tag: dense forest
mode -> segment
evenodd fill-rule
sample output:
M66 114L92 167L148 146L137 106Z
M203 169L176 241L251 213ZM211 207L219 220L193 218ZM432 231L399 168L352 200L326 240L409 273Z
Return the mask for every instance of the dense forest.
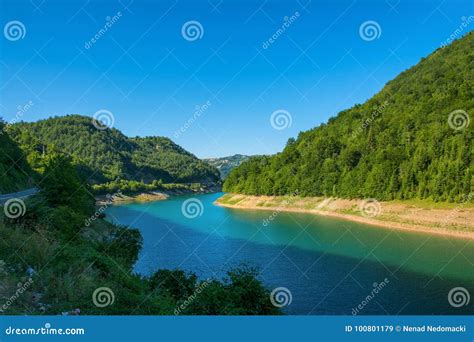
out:
M101 218L90 220L97 213L90 187L77 164L72 164L72 158L51 148L22 150L4 131L5 124L0 121L0 166L2 190L18 190L28 185L40 188L39 193L24 200L24 206L9 207L6 203L0 213L0 297L4 299L0 310L0 314L47 314L51 315L70 314L129 314L142 315L157 314L176 315L180 314L237 315L279 314L280 310L271 304L269 292L258 279L256 270L245 266L230 270L224 279L199 279L193 274L178 270L158 270L149 277L143 277L132 271L142 245L142 237L138 230L114 225ZM93 301L95 291L105 287L109 288L112 294L107 299L111 305L102 307ZM164 140L163 150L176 149L175 145ZM187 154L179 150L179 154Z
M13 192L27 188L30 184L30 180L31 170L28 164L24 158L21 150L12 140L7 134L5 134L6 127L5 123L0 120L0 193Z
M74 164L80 167L79 171L87 178L91 184L106 183L113 180L120 179L150 183L154 181L160 181L164 183L212 183L220 181L218 170L197 158L167 138L161 137L128 138L116 129L99 130L93 124L92 118L76 115L69 115L62 117L56 117L32 123L20 123L12 125L8 128L8 132L19 144L22 148L37 157L43 153L58 151L70 156Z
M381 91L363 104L341 112L325 124L311 130L300 133L297 139L290 139L282 152L270 157L264 156L247 161L231 172L224 184L224 191L254 195L282 195L296 192L303 196L333 196L347 198L363 198L370 197L384 200L417 198L438 201L462 201L473 189L473 124L469 124L469 115L474 115L474 33L472 32L448 46L439 49L385 85Z

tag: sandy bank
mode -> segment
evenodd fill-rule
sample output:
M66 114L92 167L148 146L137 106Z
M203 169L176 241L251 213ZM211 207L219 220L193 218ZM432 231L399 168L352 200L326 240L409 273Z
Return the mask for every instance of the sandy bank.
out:
M134 193L127 193L117 192L111 195L110 194L104 195L99 195L95 196L96 201L96 205L100 206L106 204L110 205L112 201L115 205L116 204L132 202L147 202L165 200L172 196L186 195L191 194L201 194L212 193L220 191L220 187L215 186L211 187L196 189L177 189L167 190L145 191Z
M215 204L225 207L241 209L307 213L343 219L379 227L450 236L474 240L474 207L473 203L444 204L416 201L404 201L383 202L363 200L354 200L314 197L284 196L251 196L235 194L226 194L217 200Z

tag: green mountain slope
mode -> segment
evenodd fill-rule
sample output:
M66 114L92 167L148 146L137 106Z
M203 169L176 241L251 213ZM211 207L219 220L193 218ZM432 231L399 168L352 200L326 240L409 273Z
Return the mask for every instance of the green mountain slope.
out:
M290 139L283 152L271 157L260 157L244 163L232 171L224 184L224 191L257 195L280 195L296 192L305 196L333 196L349 198L371 197L386 200L393 199L430 198L437 201L460 201L473 190L473 123L469 123L469 115L474 115L474 33L472 32L445 48L438 50L388 83L380 92L363 104L344 111L321 126L299 134L298 139Z
M31 178L33 174L23 155L22 151L18 147L14 141L5 133L5 123L0 120L0 194L14 192L25 189L31 186Z
M50 150L52 149L72 156L76 163L82 165L81 170L91 183L101 183L119 178L124 179L148 182L161 179L164 183L175 182L192 182L211 183L219 180L219 175L217 170L175 144L169 139L161 137L129 138L116 129L99 130L94 126L91 118L77 115L70 115L62 117L56 117L32 123L21 123L13 125L8 132L23 146L40 146Z
M0 120L0 190L16 191L18 186L35 185L41 190L35 195L3 205L0 214L0 298L4 299L0 312L4 315L63 315L67 314L108 315L276 315L282 312L271 303L270 293L257 277L257 272L249 267L241 267L229 270L225 277L202 281L194 274L177 269L173 270L160 269L149 276L137 275L133 270L143 244L143 238L139 230L126 226L119 226L104 220L89 187L78 174L78 165L73 165L69 157L37 142L28 128L21 133L22 148L18 146L4 131L5 125ZM159 138L150 138L141 140L159 147L166 157L174 157L173 153L191 158L189 154L167 140ZM95 298L98 284L106 284L118 300L111 305L98 308ZM196 297L185 308L182 304L192 296ZM195 296L197 288L206 289L199 296ZM72 134L71 127L63 127L63 131ZM30 172L36 181L29 184ZM114 138L124 138L117 131ZM91 142L101 142L97 136ZM35 174L31 168L40 170ZM63 140L57 139L60 143L65 144ZM25 151L28 158L22 157ZM59 127L52 125L53 130Z
M237 154L235 155L218 158L208 158L202 160L215 167L219 170L221 178L225 179L232 170L240 165L245 161L246 161L253 156Z

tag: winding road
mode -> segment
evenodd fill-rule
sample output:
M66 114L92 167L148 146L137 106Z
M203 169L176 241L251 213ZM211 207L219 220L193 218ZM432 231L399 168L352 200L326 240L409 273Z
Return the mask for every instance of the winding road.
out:
M2 205L7 201L10 199L17 198L23 199L38 193L38 188L31 188L29 189L23 190L18 192L6 194L0 194L0 205Z

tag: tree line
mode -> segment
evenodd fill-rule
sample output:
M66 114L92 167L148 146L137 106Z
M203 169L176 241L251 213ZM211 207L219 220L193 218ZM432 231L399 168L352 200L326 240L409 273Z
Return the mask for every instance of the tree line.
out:
M473 127L469 115L474 114L474 86L473 82L474 56L474 32L450 45L438 50L388 83L380 92L366 102L341 112L325 124L300 134L296 139L290 139L282 152L272 156L264 156L253 158L232 171L224 183L223 191L256 195L281 195L298 192L301 196L332 196L346 198L376 198L380 200L407 199L429 199L435 201L464 201L473 189Z

